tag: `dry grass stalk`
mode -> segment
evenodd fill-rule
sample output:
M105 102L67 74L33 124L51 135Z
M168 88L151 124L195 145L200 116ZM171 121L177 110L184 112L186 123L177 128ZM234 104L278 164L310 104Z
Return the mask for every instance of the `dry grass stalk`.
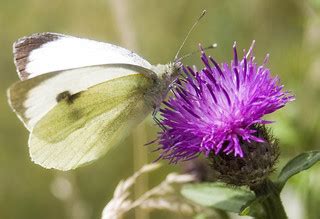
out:
M144 209L152 210L157 209L163 210L167 210L185 215L191 215L203 211L203 208L187 201L176 193L175 187L195 180L195 178L191 175L186 174L182 175L181 174L173 173L168 174L164 181L159 184L143 194L135 200L131 200L129 196L133 193L130 190L139 176L145 173L154 171L161 166L158 164L149 164L142 167L139 171L135 172L132 176L125 180L120 181L115 190L113 198L110 201L105 207L102 213L102 219L118 219L122 218L125 213L137 207Z

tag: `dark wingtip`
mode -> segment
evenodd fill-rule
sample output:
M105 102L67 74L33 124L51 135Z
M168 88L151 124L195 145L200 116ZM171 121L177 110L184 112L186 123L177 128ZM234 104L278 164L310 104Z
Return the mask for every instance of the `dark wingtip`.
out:
M48 42L53 41L59 38L60 34L45 32L47 33L39 33L33 34L29 36L23 37L14 42L13 45L14 62L16 66L18 74L21 80L27 80L29 76L31 74L26 71L26 66L28 63L28 58L31 52L36 49L40 47L44 44Z

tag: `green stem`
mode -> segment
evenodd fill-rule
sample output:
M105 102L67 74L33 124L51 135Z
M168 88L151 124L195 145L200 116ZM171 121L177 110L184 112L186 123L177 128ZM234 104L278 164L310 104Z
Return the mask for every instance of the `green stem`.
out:
M256 193L257 197L262 197L262 201L260 203L262 206L264 210L265 215L257 218L262 219L286 219L288 218L284 209L282 202L280 198L280 192L279 190L273 182L268 179L267 179L264 183L260 185L253 188L251 189Z

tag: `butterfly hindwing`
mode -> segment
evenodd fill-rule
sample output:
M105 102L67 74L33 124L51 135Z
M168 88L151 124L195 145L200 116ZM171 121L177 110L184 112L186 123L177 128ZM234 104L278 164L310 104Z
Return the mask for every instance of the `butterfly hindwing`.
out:
M18 73L21 80L25 80L42 74L69 69L96 65L111 64L130 64L140 66L149 69L151 68L151 64L141 57L130 51L121 47L106 43L55 33L40 33L25 37L24 37L15 42L13 46L14 58Z
M34 127L29 139L29 147L32 160L44 167L65 170L73 169L96 159L105 154L112 146L117 144L122 138L150 112L152 108L150 103L146 100L144 95L153 87L153 80L140 74L121 77L94 86L85 91L72 95L67 91L60 96L59 103L42 118Z

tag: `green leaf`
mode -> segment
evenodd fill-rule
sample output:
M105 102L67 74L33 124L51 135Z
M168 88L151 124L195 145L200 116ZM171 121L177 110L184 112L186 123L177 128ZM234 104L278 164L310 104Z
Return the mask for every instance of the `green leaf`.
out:
M232 187L227 185L223 183L200 183L198 184L189 184L184 186L181 191L182 195L200 205L208 207L212 207L223 210L238 213L240 213L242 208L247 202L252 202L255 198L254 193L248 189L241 187Z
M262 218L265 217L265 213L261 204L267 197L265 196L261 196L252 201L248 202L247 204L243 206L240 213L238 214L241 216L249 216L258 217Z
M278 182L277 182L281 190L289 178L302 171L308 169L318 162L320 159L320 150L315 150L317 151L311 151L302 153L294 158L288 162L282 170L278 177Z

